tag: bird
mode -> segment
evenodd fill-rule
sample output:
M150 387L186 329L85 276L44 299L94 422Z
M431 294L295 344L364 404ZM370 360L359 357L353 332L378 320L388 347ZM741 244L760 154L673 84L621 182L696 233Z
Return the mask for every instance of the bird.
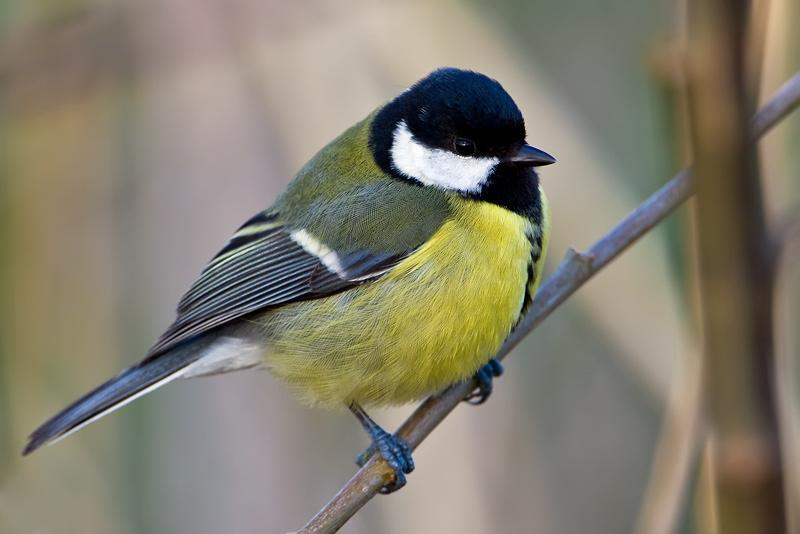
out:
M477 387L465 400L475 405L486 401L503 367L492 357L529 308L542 275L550 231L550 211L535 168L555 163L553 156L526 143L526 125L518 105L498 81L472 70L444 67L430 73L342 133L305 164L273 205L246 221L208 263L177 305L176 318L140 361L73 402L30 434L23 455L68 435L137 398L174 380L252 368L266 368L309 406L351 410L369 436L372 444L357 460L360 465L377 452L395 472L381 492L390 493L404 486L414 464L407 442L387 432L366 413L365 407L407 404L440 391L452 384L476 378Z

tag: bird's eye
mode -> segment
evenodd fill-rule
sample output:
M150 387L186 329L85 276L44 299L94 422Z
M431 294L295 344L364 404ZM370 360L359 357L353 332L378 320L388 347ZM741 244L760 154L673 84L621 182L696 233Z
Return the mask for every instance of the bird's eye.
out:
M468 139L462 138L455 138L453 142L453 146L454 150L458 155L466 157L474 155L476 151L476 147L474 142Z

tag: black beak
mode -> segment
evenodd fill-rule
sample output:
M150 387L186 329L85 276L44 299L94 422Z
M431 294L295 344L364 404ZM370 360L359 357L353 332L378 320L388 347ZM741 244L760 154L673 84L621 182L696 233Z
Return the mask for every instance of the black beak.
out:
M526 144L522 146L516 154L509 157L504 161L516 164L534 167L548 165L556 163L556 159L549 154L541 150Z

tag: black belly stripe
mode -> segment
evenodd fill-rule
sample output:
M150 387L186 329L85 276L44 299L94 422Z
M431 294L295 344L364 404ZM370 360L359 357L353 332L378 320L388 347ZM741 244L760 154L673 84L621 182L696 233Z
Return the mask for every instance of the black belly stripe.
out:
M528 265L528 275L526 280L524 297L522 306L520 311L520 315L523 315L525 313L532 302L532 296L530 290L530 285L532 282L535 275L534 272L534 266L535 260L532 255L532 260Z
M542 238L540 234L535 237L531 236L527 236L529 241L531 244L531 256L527 268L527 278L525 284L525 291L522 305L520 310L518 322L523 317L528 310L533 300L534 295L531 294L531 286L535 281L535 266L541 257L542 245Z

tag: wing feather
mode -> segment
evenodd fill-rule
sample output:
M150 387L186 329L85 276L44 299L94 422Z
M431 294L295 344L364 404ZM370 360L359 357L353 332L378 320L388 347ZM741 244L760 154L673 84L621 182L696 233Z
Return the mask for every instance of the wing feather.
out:
M320 242L316 250L307 246L308 232L302 232L306 243L296 238L297 230L279 223L277 213L261 213L252 218L236 232L222 250L214 257L179 303L175 320L148 353L148 360L199 334L259 310L296 301L323 297L367 281L384 273L413 251L409 250L391 252L356 250L345 252L333 251Z

